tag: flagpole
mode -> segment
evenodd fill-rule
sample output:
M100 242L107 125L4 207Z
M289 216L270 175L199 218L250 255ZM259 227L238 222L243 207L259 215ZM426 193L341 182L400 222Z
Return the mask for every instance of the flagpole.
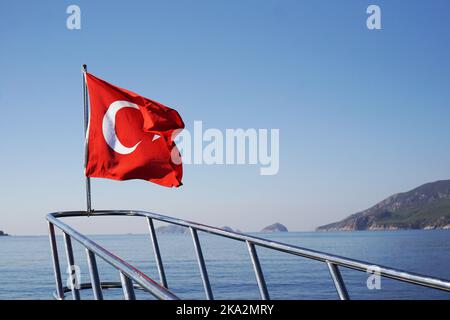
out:
M88 99L87 84L86 79L87 65L83 64L82 68L83 78L83 89L84 111L84 120L85 142L85 150L84 169L86 170L87 163L88 157L88 136L89 118ZM86 209L87 214L93 211L91 204L91 188L90 177L86 176L86 197L87 211Z

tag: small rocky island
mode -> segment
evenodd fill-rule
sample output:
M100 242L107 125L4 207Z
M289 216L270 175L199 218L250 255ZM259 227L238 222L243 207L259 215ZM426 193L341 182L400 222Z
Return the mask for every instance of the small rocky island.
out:
M261 232L288 232L288 229L283 224L279 223L275 223L273 224L268 226L262 229Z
M1 230L0 231L0 236L7 236L9 235Z
M360 212L354 214L340 221L318 227L317 231L347 231L370 230L389 230L412 229L450 229L450 180L435 181L437 182L428 183L406 192L395 194L378 203L372 207Z

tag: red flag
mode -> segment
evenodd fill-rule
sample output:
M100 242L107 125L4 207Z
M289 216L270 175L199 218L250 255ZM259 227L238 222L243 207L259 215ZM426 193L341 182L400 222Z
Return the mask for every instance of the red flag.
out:
M178 112L159 103L108 83L86 72L86 78L90 102L90 116L88 134L87 163L85 174L89 177L107 178L117 180L141 179L153 182L168 187L177 187L181 185L182 175L182 166L178 151L173 140L177 132L173 132L184 128L184 124ZM179 159L171 159L173 154Z

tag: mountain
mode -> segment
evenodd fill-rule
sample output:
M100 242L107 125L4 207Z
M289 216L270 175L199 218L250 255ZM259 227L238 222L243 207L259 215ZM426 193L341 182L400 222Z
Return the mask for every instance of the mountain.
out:
M261 230L261 232L288 232L288 229L283 225L279 223L275 223L273 224L268 226Z
M0 236L8 236L8 234L4 233L1 229L0 231Z
M317 231L343 231L366 230L386 230L409 229L450 229L450 180L443 180L425 184L407 192L395 194L378 203L369 209L354 214L341 221L318 227Z

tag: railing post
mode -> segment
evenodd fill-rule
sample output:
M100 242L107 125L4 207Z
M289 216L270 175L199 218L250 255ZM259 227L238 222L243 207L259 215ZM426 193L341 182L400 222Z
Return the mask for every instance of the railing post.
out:
M64 299L64 293L62 283L60 267L59 260L57 245L56 240L54 226L52 223L48 222L49 236L50 243L53 263L54 273L55 280L56 286L57 299L62 300Z
M136 300L132 281L122 272L120 272L120 277L124 294L125 300Z
M72 295L74 300L80 300L80 294L78 288L76 288L77 283L76 282L77 279L75 278L76 274L76 270L72 269L75 265L73 251L72 244L70 236L65 233L64 232L64 237L66 253L69 271L70 272L69 276L72 281L71 286Z
M93 252L86 248L87 258L89 269L92 287L95 300L103 300L103 297L101 285L99 277L95 254Z
M340 300L349 300L349 296L342 277L338 267L337 265L328 261L326 261L326 263L330 272L333 281Z
M246 241L246 242L251 259L255 274L260 293L262 301L263 300L268 300L270 299L266 284L264 277L258 257L254 244L248 241Z
M168 288L168 286L167 282L160 252L157 238L154 226L153 221L151 218L147 217L150 236L151 237L153 249L160 279L160 284L167 288Z
M198 263L202 279L207 300L213 300L213 294L211 288L207 271L200 243L198 237L197 230L193 229L195 228L190 227L190 229L196 253Z

